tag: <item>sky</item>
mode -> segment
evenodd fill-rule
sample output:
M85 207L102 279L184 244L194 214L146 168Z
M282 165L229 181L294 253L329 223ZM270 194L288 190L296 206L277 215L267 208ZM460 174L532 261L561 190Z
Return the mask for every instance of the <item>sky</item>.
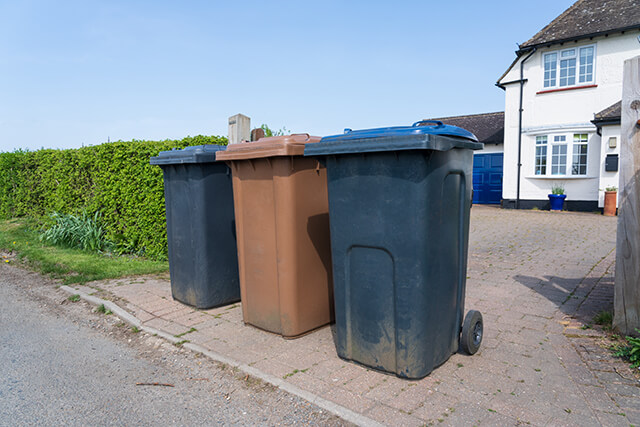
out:
M240 113L250 116L253 128L265 123L271 128L322 136L342 133L344 128L357 129L409 125L420 119L489 112L504 111L504 92L494 84L515 58L516 49L572 4L573 0L539 0L534 2L492 1L315 1L134 1L0 0L0 153L19 149L74 148L111 141L139 139L150 140L179 139L189 135L228 135L228 117Z

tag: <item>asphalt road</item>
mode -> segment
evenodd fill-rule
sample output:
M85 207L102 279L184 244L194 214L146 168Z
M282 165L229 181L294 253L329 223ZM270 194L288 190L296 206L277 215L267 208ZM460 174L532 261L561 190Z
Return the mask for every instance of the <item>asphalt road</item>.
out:
M66 295L41 276L2 264L0 268L0 426L36 425L257 425L345 425L342 421L303 400L236 372L232 369L143 333L135 333L117 318L92 311L92 307L83 302L69 302ZM174 386L140 385L136 383L160 383Z

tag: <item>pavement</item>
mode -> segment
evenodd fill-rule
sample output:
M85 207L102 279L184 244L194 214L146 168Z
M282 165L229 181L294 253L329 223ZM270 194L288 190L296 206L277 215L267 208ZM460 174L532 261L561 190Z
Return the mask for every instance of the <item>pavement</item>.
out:
M640 425L640 375L622 360L614 358L608 348L613 343L611 336L593 323L594 316L603 311L613 311L616 219L593 213L503 210L484 206L474 206L472 212L465 310L476 309L483 313L485 332L482 346L476 355L455 354L423 380L409 381L342 360L336 354L331 325L290 341L244 324L240 303L210 310L197 310L172 300L169 277L142 277L96 282L64 289L95 303L105 302L123 320L218 361L229 364L330 411L348 421L361 425L419 426L426 425L532 425L619 426Z

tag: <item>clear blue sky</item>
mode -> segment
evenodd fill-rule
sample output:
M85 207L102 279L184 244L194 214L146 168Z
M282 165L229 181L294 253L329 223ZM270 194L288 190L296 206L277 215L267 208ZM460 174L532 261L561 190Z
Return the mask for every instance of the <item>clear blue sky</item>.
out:
M574 2L570 0L506 1L212 1L60 1L0 0L0 150L79 147L113 140L181 138L188 135L227 135L227 117L240 112L251 117L253 127L265 123L273 127L323 136L342 132L346 126L354 129L409 124L422 118L499 111L504 110L504 92L493 85L514 59L518 43L524 42Z

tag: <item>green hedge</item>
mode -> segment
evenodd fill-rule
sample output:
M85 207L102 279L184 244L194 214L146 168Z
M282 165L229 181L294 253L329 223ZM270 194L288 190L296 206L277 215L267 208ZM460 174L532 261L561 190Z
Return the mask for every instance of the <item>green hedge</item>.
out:
M149 165L149 159L162 151L196 145L211 144L227 145L226 137L208 136L197 136L176 140L154 141L120 141L76 149L59 150L17 151L9 153L0 153L0 218L30 217L43 222L53 212L76 214L83 210L90 212L101 212L108 239L114 242L121 250L154 258L165 258L167 250L163 184L161 167Z

